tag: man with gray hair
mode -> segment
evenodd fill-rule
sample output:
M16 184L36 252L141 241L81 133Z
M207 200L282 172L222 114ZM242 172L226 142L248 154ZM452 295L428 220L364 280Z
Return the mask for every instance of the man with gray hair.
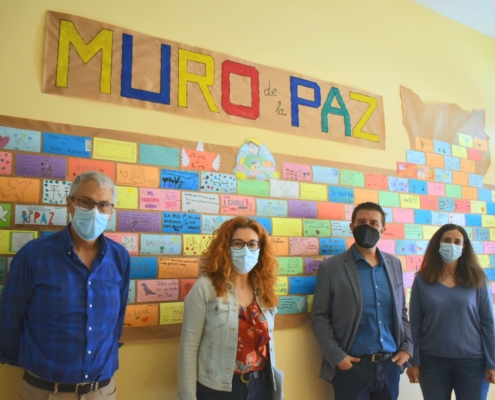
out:
M113 376L118 367L118 341L122 332L129 287L130 259L127 249L102 235L112 215L117 193L113 181L103 173L88 170L74 178L66 204L72 221L61 231L26 244L12 260L0 303L0 362L25 368L20 398L53 399L116 399L116 389Z

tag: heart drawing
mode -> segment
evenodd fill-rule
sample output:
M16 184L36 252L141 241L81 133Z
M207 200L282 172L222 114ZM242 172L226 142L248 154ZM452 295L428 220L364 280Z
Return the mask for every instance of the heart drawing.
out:
M8 136L0 136L0 148L4 148L9 143L10 139L10 137Z

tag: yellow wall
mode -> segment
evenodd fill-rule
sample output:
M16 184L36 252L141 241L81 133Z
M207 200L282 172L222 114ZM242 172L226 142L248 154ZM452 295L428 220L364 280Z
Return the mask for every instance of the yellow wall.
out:
M144 0L26 1L0 0L0 114L79 125L150 134L237 146L246 138L255 134L274 152L347 162L394 169L396 161L405 159L408 142L402 119L399 84L411 88L425 101L458 103L464 110L486 109L486 131L491 137L495 132L495 41L433 12L409 0L279 0L199 1ZM41 89L45 10L65 12L113 24L163 38L217 51L251 61L366 90L382 95L384 99L387 139L387 151L373 150L240 126L78 99L42 94ZM117 374L119 400L176 399L176 367L178 341L151 344L127 345L121 349L121 368ZM317 378L320 362L319 352L309 326L275 333L278 366L286 372L286 400L332 399L330 385ZM0 400L16 399L20 380L20 370L0 365ZM400 399L411 400L420 398L419 387L410 385L402 379ZM484 183L495 184L495 168L491 167Z

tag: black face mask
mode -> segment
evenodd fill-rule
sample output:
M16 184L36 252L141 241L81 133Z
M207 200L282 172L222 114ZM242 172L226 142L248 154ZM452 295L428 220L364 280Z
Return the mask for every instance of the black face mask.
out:
M367 224L363 224L355 227L353 231L353 235L357 244L361 247L368 249L374 247L380 238L380 234L378 230L374 228Z

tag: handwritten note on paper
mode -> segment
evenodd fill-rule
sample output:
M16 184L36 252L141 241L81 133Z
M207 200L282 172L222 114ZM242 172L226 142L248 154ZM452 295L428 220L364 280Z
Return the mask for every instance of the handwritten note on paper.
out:
M405 288L411 288L414 280L414 275L416 275L412 272L404 272L403 275L403 283Z
M10 204L4 203L0 203L0 228L10 228L12 216L12 205ZM330 223L327 220L328 224Z
M4 150L14 150L30 152L40 152L41 134L40 132L36 131L21 129L0 126L0 148Z
M308 275L316 275L320 265L325 259L324 257L305 257L304 260L305 269L305 273Z
M474 140L474 145L473 147L478 150L487 152L488 151L488 144L487 140L475 137Z
M139 212L125 211L117 211L118 223L118 230L126 232L161 232L161 215L157 213Z
M159 304L139 304L134 305L127 305L125 318L124 323L124 327L132 327L153 326L158 325L159 315Z
M404 233L404 237L398 239L419 240L423 239L423 234L422 225L406 224L405 224L404 228L405 232ZM387 232L388 230L388 225L387 227Z
M318 255L319 251L319 242L317 238L310 238L290 237L289 240L289 255L293 256L294 255Z
M313 276L301 276L297 277L289 277L289 294L313 294L315 290L316 282L317 277Z
M312 166L313 176L313 182L331 184L339 184L339 173L337 168L324 167L316 166Z
M177 148L145 144L140 144L139 161L140 164L147 164L159 166L172 167L179 168L179 149Z
M201 233L201 219L200 214L181 213L173 212L162 212L162 233Z
M436 140L434 140L434 153L440 154L446 156L450 156L451 154L451 150L450 143Z
M12 153L8 152L0 152L0 175L11 175L12 171Z
M426 196L420 196L420 207L421 209L432 210L438 210L438 197L434 196L424 195Z
M346 252L346 242L345 238L320 238L320 254L327 255L336 255Z
M445 187L446 191L446 195L447 197L456 198L461 198L462 196L462 190L461 186L457 185L450 184L446 184Z
M453 184L467 186L469 183L468 174L464 172L461 172L453 171L452 176L452 182Z
M341 169L340 172L340 183L344 185L353 186L364 187L365 185L365 180L364 173L356 171Z
M489 268L490 266L490 256L488 255L477 255L477 258L481 268Z
M303 232L305 237L330 237L331 235L330 225L330 221L326 220L313 219L311 220L303 220Z
M435 181L436 179L436 173L435 168L427 166L422 166L418 165L417 167L418 173L418 177L419 179L423 179L429 181Z
M119 164L118 162L117 167L117 171L116 184L121 185L135 186L146 187L159 187L159 169L155 167L151 167L139 165Z
M482 226L482 222L481 215L471 214L466 214L466 218L465 216L466 222L466 226Z
M161 176L160 187L164 189L196 190L197 191L199 187L199 174L196 172L192 172L175 170L171 170L161 169Z
M117 186L117 197L116 201L115 208L136 209L138 208L138 189L134 187L129 187Z
M306 296L284 296L279 298L279 304L277 305L278 313L281 314L290 314L307 313L308 301Z
M303 275L303 263L301 257L277 257L279 265L279 269L278 274L281 275Z
M34 239L35 239L35 235L31 232L27 232L11 231L10 234L10 244L9 251L14 253L15 252L19 251L22 247L30 241Z
M427 194L427 185L429 183L423 180L413 179L409 179L409 189L410 193L419 194Z
M165 254L169 254L176 255L181 254L181 236L177 235L170 235L148 234L141 234L141 255L154 254L158 255ZM184 242L186 236L184 234Z
M472 200L471 203L471 212L477 214L486 214L487 212L486 204L484 201L480 201Z
M235 176L231 174L225 174L209 172L201 172L201 184L200 189L204 192L227 193L236 193L236 183L239 183L239 194L252 194L250 193L245 193L250 191L256 193L260 193L257 195L268 196L268 183L251 180L241 181L238 182ZM246 184L248 182L263 183L266 185L252 185ZM267 194L260 194L265 193Z
M139 234L133 233L109 232L105 232L104 235L110 239L114 240L114 241L123 245L129 253L131 255L138 255L139 249Z
M318 219L325 219L344 220L345 216L344 205L339 203L319 202L318 205Z
M332 236L335 237L353 237L352 232L349 225L350 225L348 221L331 221L332 231Z
M482 152L476 149L472 149L468 148L467 151L467 158L474 161L482 161L483 155L482 157Z
M180 211L180 206L181 196L179 191L175 190L170 190L150 188L139 188L139 200L140 198L139 207L140 209L151 210L155 210Z
M130 276L132 280L138 278L142 279L151 278L157 278L158 265L157 258L153 257L131 257L131 267Z
M444 158L442 155L431 153L427 153L426 156L426 165L432 168L444 168Z
M47 180L43 180L43 203L54 204L66 204L68 200L66 200L70 190L71 181Z
M237 194L241 195L245 195L260 196L268 197L270 193L270 184L268 181L264 181L252 180L247 179L243 181L239 180L237 182ZM234 191L227 193L236 193L235 188Z
M300 199L303 200L327 201L328 197L328 190L326 185L315 184L311 183L300 183Z
M402 224L391 223L386 225L386 229L381 236L385 239L404 239L404 225Z
M184 306L184 302L172 302L168 303L159 303L160 309L160 314L159 325L167 325L180 324L183 322Z
M484 247L484 251L482 251L486 254L495 254L495 242L492 242L486 241L484 242L483 243Z
M461 213L470 213L471 211L471 201L469 200L456 199L454 202L455 207L455 211Z
M115 177L114 171L115 169L115 165L113 162L105 161L101 161L92 159L88 159L74 158L70 157L68 160L68 178L72 180L76 176L83 172L90 171L98 171L103 173L110 177L113 181Z
M416 246L416 241L410 240L397 240L396 243L396 254L401 255L411 255L416 254L417 249Z
M126 162L135 163L137 159L137 144L130 142L120 141L103 138L94 137L94 145L93 158L106 160Z
M189 192L182 192L182 211L186 212L190 212L209 213L218 214L220 205L218 195L214 194L199 193Z
M480 255L484 253L484 242L478 241L471 241L474 252L478 255Z
M468 155L467 148L455 145L452 145L452 155L459 158L463 159L467 159L468 157ZM462 164L462 159L461 162Z
M273 179L270 182L270 197L275 197L288 198L299 199L299 183L291 181L284 181Z
M448 224L449 219L448 217L448 213L444 212L432 212L431 215L431 224L434 225L442 226L443 225Z
M48 153L62 155L90 158L91 152L91 138L82 136L74 136L62 134L58 134L47 132L43 132L43 153Z
M460 146L469 147L469 148L473 148L474 144L473 137L469 135L458 132L458 138Z
M405 162L397 162L397 175L400 177L405 177L416 178L417 176L417 166L418 165Z
M411 150L407 150L406 153L406 160L408 163L420 165L425 165L426 161L426 157L424 152Z
M469 200L476 200L478 197L477 188L465 186L463 186L462 189L461 194L462 198Z
M472 186L482 188L483 186L483 176L481 175L472 174L468 174L469 186Z
M412 272L416 272L420 269L423 258L422 256L406 256L406 271Z
M272 218L273 228L273 234L277 236L302 236L302 220L295 218Z
M455 210L454 203L454 199L450 198L443 197L439 197L439 210L444 211L453 211Z
M414 221L414 211L415 210L411 209L393 208L393 219L395 222L404 223L413 223Z
M380 251L392 254L395 254L395 245L396 241L394 240L382 239L377 243L377 247L378 247Z
M455 171L460 171L460 159L456 157L446 156L444 158L444 168L447 169Z
M437 182L448 183L452 183L452 171L450 170L438 168L437 167L435 171L436 173L436 178Z
M64 226L67 224L67 207L36 206L36 205L27 206L29 205L15 205L15 224L41 225Z
M475 173L476 171L476 163L472 160L465 159L461 159L460 162L461 167L461 171L468 173Z
M179 300L179 283L178 279L162 279L160 280L138 280L136 285L137 287L137 302L158 302Z
M284 179L296 180L303 181L311 181L312 179L311 167L308 165L291 163L287 162L283 162L283 175Z
M416 138L416 150L418 150L426 152L433 152L434 150L433 141L428 139L417 137Z
M399 207L400 205L400 200L399 195L398 193L394 193L382 191L378 191L379 199L379 203L381 206L392 207Z
M184 245L183 255L201 255L207 248L212 237L211 235L183 235Z
M420 199L419 195L404 194L400 194L400 201L401 207L406 208L410 208L419 209L421 206Z
M17 154L16 159L16 175L21 176L35 177L58 178L66 179L66 158L23 154Z
M329 186L329 202L348 203L353 204L354 202L354 190L353 188L345 187L333 186Z
M450 213L449 214L449 223L458 225L463 226L465 226L465 216L464 214Z
M202 217L201 233L207 234L211 234L217 229L226 221L233 218L235 217L233 216L207 215L202 215ZM272 229L268 230L267 228L267 230L270 234L271 230Z
M355 202L356 204L360 204L366 202L373 202L378 204L378 191L374 190L370 190L357 188L354 191Z
M0 177L0 201L4 201L22 203L39 203L40 181L36 179L12 178L8 177Z
M388 177L384 175L381 175L369 173L365 173L365 184L366 188L370 189L383 190L388 190Z
M286 276L278 276L277 279L275 286L275 294L278 296L284 296L288 294L288 277Z
M287 237L282 237L270 236L269 238L270 240L274 246L275 250L275 254L278 256L288 256L289 254L289 238Z
M274 200L256 199L256 207L258 216L275 217L283 217L287 216L288 210L288 206L287 201L281 200Z
M492 202L492 195L491 190L487 189L478 188L478 200L486 202Z
M352 219L352 215L354 210L356 206L347 204L345 204L344 207L345 218L343 218L347 221L351 221Z
M389 189L390 191L399 192L408 192L409 190L408 180L404 178L388 177L388 181Z
M439 228L438 226L423 226L423 238L421 239L430 240Z
M428 210L414 210L414 223L417 224L431 224L432 218L432 212Z
M247 196L225 195L221 195L221 213L224 214L249 215L256 215L256 203L254 197Z
M490 239L490 228L487 228L475 227L473 231L474 231L474 240L481 241L489 241Z
M431 182L427 182L427 191L429 195L440 196L445 196L445 185L441 183Z
M185 169L207 171L216 171L220 170L221 158L220 154L212 152L199 151L195 149L190 149L182 148L181 153L181 166ZM256 162L256 166L261 163Z
M311 201L299 200L288 200L289 210L289 217L302 218L317 218L317 207L316 202Z

